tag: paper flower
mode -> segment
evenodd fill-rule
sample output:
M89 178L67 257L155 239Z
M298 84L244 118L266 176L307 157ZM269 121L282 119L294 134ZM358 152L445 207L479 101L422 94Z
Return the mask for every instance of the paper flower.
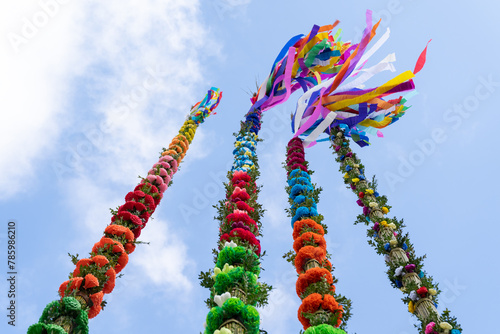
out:
M231 241L228 242L227 240L224 245L224 247L236 247L238 246L235 242Z
M389 242L392 247L395 247L397 244L397 240L390 240Z
M382 207L382 211L385 215L386 214L389 212L389 209L386 207Z
M215 330L214 333L215 334L232 334L231 330L228 329L224 327L225 328L223 328L219 330Z
M351 181L354 183L356 183L360 181L360 179L358 178L353 178Z
M405 266L405 270L409 273L415 272L413 271L416 269L416 265L414 264L409 264Z
M441 322L439 325L440 328L445 330L447 332L452 329L454 328L447 322Z
M225 294L220 295L216 295L214 298L214 302L220 307L222 307L222 306L227 299L232 298L230 293L228 292L223 293Z
M348 173L345 173L344 176L344 178L348 178L349 177Z
M415 311L415 307L413 301L410 301L408 305L408 309L410 313L414 313Z
M418 300L418 296L416 292L417 291L411 291L409 295L409 298L413 300L413 301L417 301Z
M424 285L423 287L420 287L417 291L416 289L416 293L422 298L425 298L427 296L428 290Z
M358 196L360 197L358 198L362 198L360 199L364 198L365 194L363 192L359 192Z
M432 289L428 289L428 291L430 295L434 296L438 293L437 292L436 290L431 288Z
M378 203L376 202L370 202L369 205L371 208L377 208L378 207Z
M368 207L364 207L363 210L363 215L368 216L370 216L368 215L372 212L371 211Z
M392 223L388 224L388 227L394 230L394 229L398 228L397 227L395 223Z
M430 322L432 323L427 324L425 330L425 334L432 334L436 333L437 334L437 333L434 329L436 325L434 322Z
M461 331L457 329L452 329L451 332L451 334L461 334Z
M401 266L395 269L395 276L401 276L403 272L403 266Z
M374 190L370 189L366 189L365 192L370 195L373 195L374 194Z

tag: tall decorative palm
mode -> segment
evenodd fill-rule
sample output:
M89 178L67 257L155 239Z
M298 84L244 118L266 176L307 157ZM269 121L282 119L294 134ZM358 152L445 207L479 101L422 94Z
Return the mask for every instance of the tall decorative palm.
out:
M322 80L335 76L352 45L340 42L332 33L332 29L336 26L338 22L333 25L320 27L316 25L307 36L299 35L292 38L282 49L272 67L269 75L251 99L252 105L236 137L233 168L228 175L226 199L220 202L218 206L219 214L218 218L220 227L218 249L214 250L215 258L215 269L200 274L201 285L210 289L210 298L205 302L210 309L207 317L205 334L222 333L259 333L259 318L255 306L266 305L270 286L257 282L260 271L260 260L261 254L260 243L257 238L263 234L260 219L263 211L257 201L259 189L255 184L259 174L256 150L258 139L258 132L261 126L261 117L263 112L287 100L293 91L301 88L305 91L318 85Z
M298 317L307 334L321 333L326 334L336 334L345 333L339 326L345 329L350 313L351 301L336 293L334 283L338 280L332 275L333 269L324 236L327 232L327 225L323 224L323 216L318 213L317 208L320 190L311 181L311 171L305 158L305 154L302 139L294 138L288 143L286 164L287 178L287 191L289 195L290 208L288 212L292 222L295 255L291 252L286 255L287 259L294 264L298 275L296 286L297 295L301 298L302 303L298 311Z
M125 197L125 203L113 212L110 225L105 228L103 237L94 245L88 258L80 259L73 257L73 262L77 268L69 275L69 280L62 283L59 289L60 299L49 303L44 310L38 322L27 329L29 334L49 333L54 334L84 334L89 332L88 319L97 316L105 304L104 295L112 292L115 286L116 274L122 271L127 264L131 253L135 250L137 241L143 229L163 197L163 193L171 186L172 180L194 137L197 128L209 115L213 113L219 102L222 94L218 89L212 88L202 101L198 102L191 110L178 135L174 137L168 148L163 151L158 161L132 192L128 193Z
M387 273L393 287L400 289L406 295L403 299L408 305L408 310L420 320L421 324L419 330L421 334L444 333L460 334L461 328L455 317L450 316L450 312L446 310L440 315L437 309L437 304L440 291L433 279L423 269L423 257L417 256L408 234L403 234L404 223L400 219L386 217L390 209L385 196L381 196L377 191L377 183L374 177L372 182L367 181L364 172L364 166L356 154L352 152L349 146L349 141L345 136L345 132L338 127L333 130L331 140L337 160L340 164L340 170L344 175L344 181L352 190L358 198L357 202L363 209L363 213L359 215L356 223L363 223L369 226L368 235L372 238L367 242L375 248L378 254L384 255L388 269Z

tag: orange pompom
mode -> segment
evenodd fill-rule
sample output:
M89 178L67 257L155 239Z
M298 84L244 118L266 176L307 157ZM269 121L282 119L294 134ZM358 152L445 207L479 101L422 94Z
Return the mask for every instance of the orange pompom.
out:
M117 273L118 273L127 265L129 258L127 253L125 252L123 252L118 258L116 266L114 268L116 272Z
M106 265L109 264L109 261L105 256L101 255L97 255L93 257L92 258L93 262L100 268L101 268Z
M76 267L74 271L73 272L73 276L75 277L80 275L80 267L84 266L88 266L93 263L92 259L88 258L83 258L85 259L81 259L76 263Z
M321 308L330 312L338 315L337 320L335 327L339 327L341 323L342 316L343 310L342 306L338 304L333 296L328 294L323 296L317 293L314 293L304 298L300 307L298 311L298 317L304 329L306 329L311 326L309 320L301 313L315 313Z
M89 319L93 318L99 314L102 309L101 304L103 300L103 295L104 295L102 291L98 292L89 296L93 304L91 308L89 309L88 313L88 317Z
M295 260L295 267L298 274L304 272L303 266L309 259L314 259L321 263L326 260L326 249L312 246L305 246L300 249L296 255Z
M312 268L308 270L303 274L300 274L297 280L296 285L296 291L298 296L301 297L305 290L310 284L321 281L324 276L330 285L333 284L333 279L332 275L328 269L322 268Z
M102 290L104 294L108 294L112 292L115 286L116 274L115 270L113 268L109 268L106 272L105 275L107 276L107 280L103 287L103 290Z
M130 254L135 250L136 246L135 244L131 243L126 243L124 246L125 249L128 254Z
M101 248L109 249L110 246L114 247L113 248L113 252L117 253L120 252L125 252L125 251L122 244L121 243L110 238L104 237L102 237L100 241L94 245L92 249L92 253L98 253L98 249Z
M99 282L97 278L93 275L91 274L87 274L85 277L85 281L84 288L87 289L99 286Z
M295 239L293 246L294 250L297 252L303 247L306 241L312 241L319 246L316 247L322 248L326 250L326 242L323 236L323 235L318 234L310 232L306 232Z
M117 235L115 236L120 236L124 234L126 239L131 242L135 240L133 232L128 228L124 226L115 224L112 224L107 226L104 232L108 234Z
M62 298L63 297L65 296L65 292L68 288L68 284L69 286L69 291L71 292L75 290L79 290L83 279L82 277L76 277L62 283L59 288L59 294Z
M315 229L317 234L324 235L324 228L319 224L313 220L311 219L301 219L303 220L296 221L294 224L293 239L297 239L300 235L304 227L309 227L313 229Z

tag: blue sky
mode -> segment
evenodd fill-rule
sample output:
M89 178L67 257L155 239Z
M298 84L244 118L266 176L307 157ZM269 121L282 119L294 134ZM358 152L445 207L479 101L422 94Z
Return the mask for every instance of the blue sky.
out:
M5 260L7 221L17 221L18 270L17 327L7 326L4 314L0 326L2 333L22 333L37 320L46 304L57 298L57 289L73 268L67 253L86 255L111 219L109 209L122 205L124 196L150 168L178 130L190 106L201 99L212 85L225 92L216 114L200 127L180 170L140 239L151 243L137 247L108 301L106 309L90 322L91 333L201 332L208 309L203 305L209 291L198 286L198 273L213 267L211 251L217 240L214 204L224 196L221 182L232 160L233 133L250 105L250 93L267 75L278 52L291 36L308 32L314 24L325 25L339 19L344 41L360 39L366 9L373 9L375 18L383 18L380 34L389 26L392 36L373 58L373 63L396 51L398 74L414 67L417 57L431 37L426 67L414 79L419 93L409 101L412 107L398 123L384 130L384 139L374 138L369 148L353 147L366 166L366 176L377 175L380 193L388 196L393 215L404 220L418 254L426 254L425 267L443 289L440 306L449 307L467 332L488 332L498 311L499 290L493 284L500 273L495 255L498 231L495 208L499 205L495 111L500 89L500 69L497 62L497 5L492 1L442 3L434 1L272 1L233 0L197 1L113 0L109 1L44 1L3 2L0 6L1 121L0 126L0 247ZM415 333L414 322L400 298L404 295L390 287L383 259L366 243L365 228L352 224L360 210L352 193L344 187L336 162L327 145L318 145L306 151L315 183L324 188L318 207L330 228L327 241L339 281L336 290L352 299L354 307L348 330L352 333ZM285 173L283 169L285 146L291 136L289 117L299 96L294 94L288 103L266 112L258 150L263 188L260 201L266 209L262 246L266 251L261 280L274 286L269 307L261 310L262 328L273 334L298 332L301 327L296 315L300 300L295 294L295 269L280 257L292 247L290 223L286 213ZM7 304L6 280L0 279L0 306L4 311ZM388 78L382 74L374 85Z

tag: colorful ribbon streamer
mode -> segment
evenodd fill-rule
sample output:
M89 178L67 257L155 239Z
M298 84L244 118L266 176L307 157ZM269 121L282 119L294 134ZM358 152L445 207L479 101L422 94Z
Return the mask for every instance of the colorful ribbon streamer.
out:
M372 18L372 12L368 10L366 14L366 27L359 44L353 45L340 57L345 59L337 73L324 77L325 80L306 92L299 100L292 122L292 129L295 137L302 136L306 147L314 145L318 141L328 140L327 138L317 139L324 131L330 136L330 129L336 126L343 128L346 135L351 137L359 146L365 146L369 144L368 134L375 134L380 137L384 135L377 129L384 128L393 123L403 116L408 108L404 105L407 100L401 96L390 100L384 99L389 95L411 91L415 88L412 78L425 66L427 46L421 54L413 72L407 71L399 75L378 87L366 89L363 84L377 73L388 70L394 73L395 54L390 54L375 66L364 69L365 64L380 47L388 40L390 33L389 28L380 39L366 52L368 45L375 35L379 22L373 25Z

